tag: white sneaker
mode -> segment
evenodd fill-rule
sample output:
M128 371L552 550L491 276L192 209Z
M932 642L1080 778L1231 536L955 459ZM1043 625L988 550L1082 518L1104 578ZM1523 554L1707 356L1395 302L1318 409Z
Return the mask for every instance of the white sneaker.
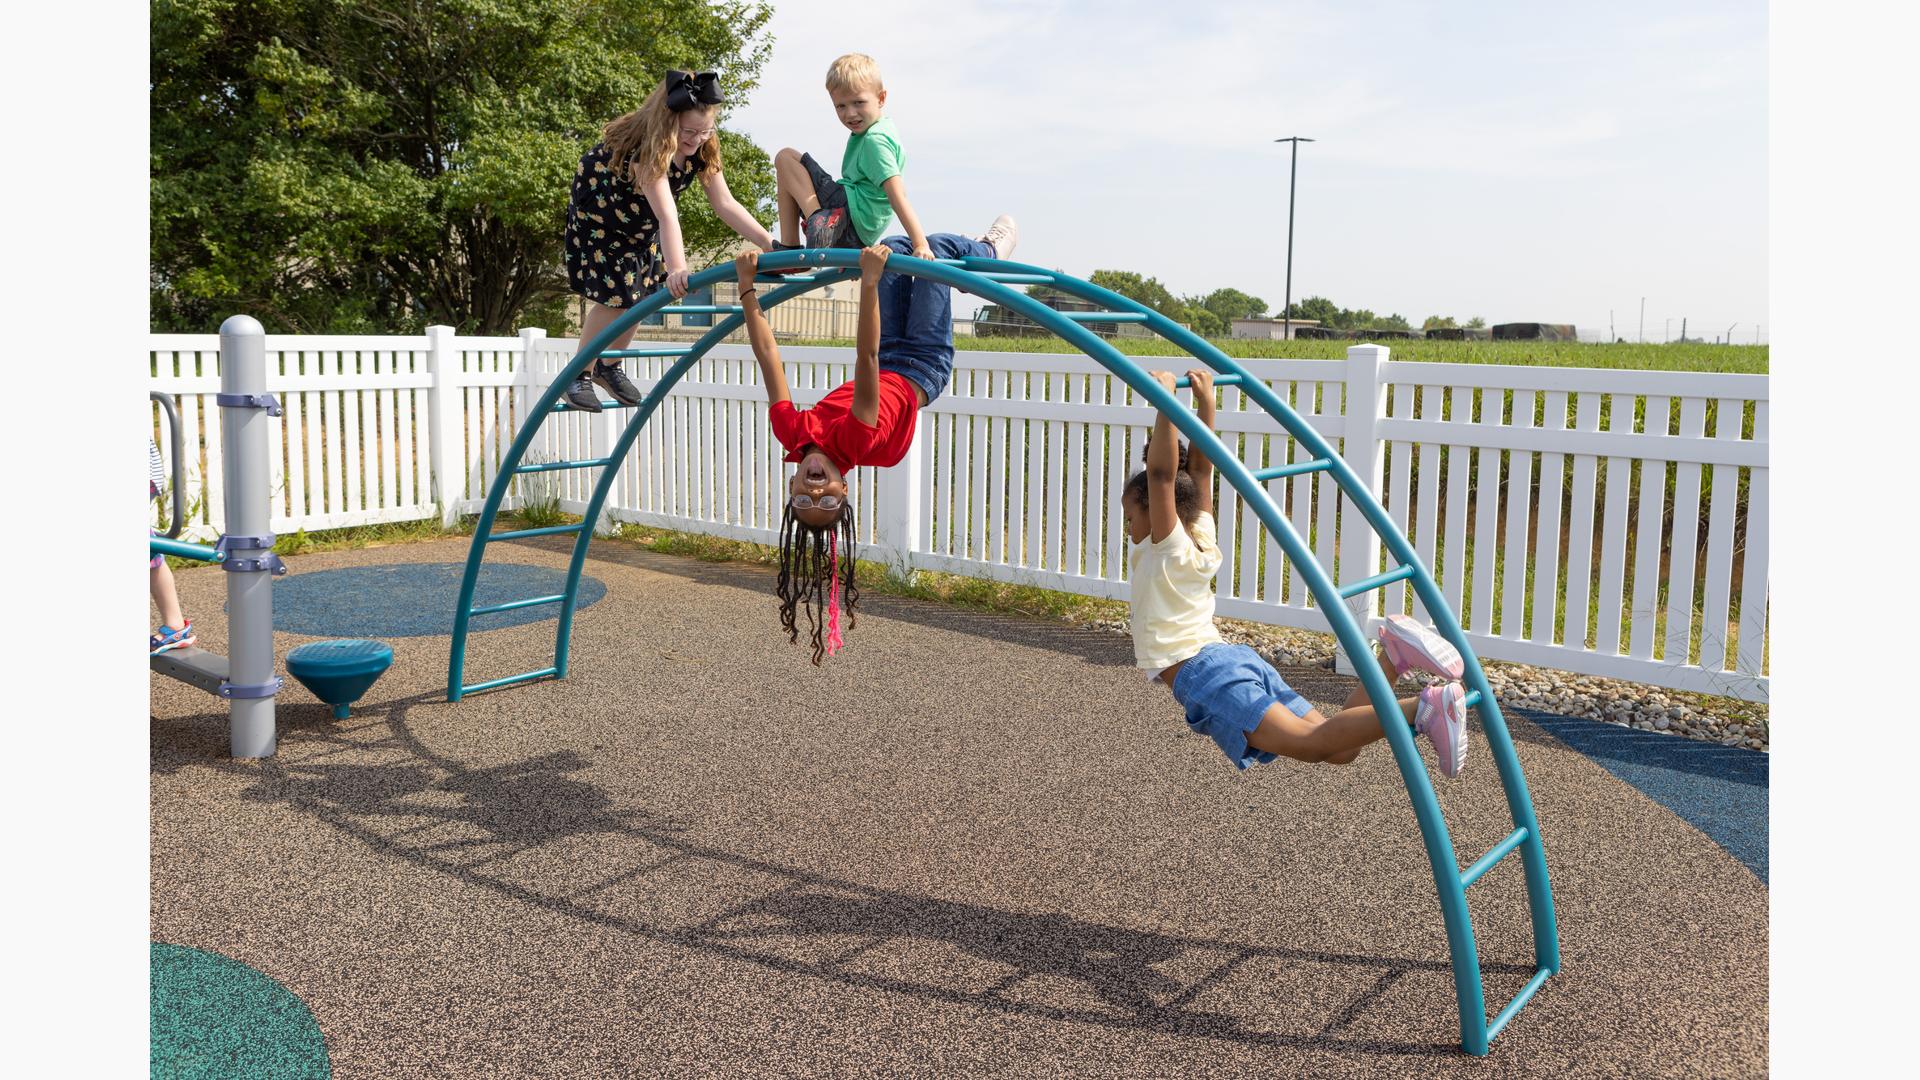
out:
M1002 214L995 219L980 240L989 244L995 248L997 258L1003 260L1009 258L1017 243L1018 232L1014 218L1010 215Z
M1453 681L1463 677L1464 664L1459 652L1441 636L1408 616L1401 614L1389 614L1379 628L1378 636L1389 659L1397 671L1422 670Z
M1442 685L1430 686L1421 691L1416 709L1415 727L1418 732L1427 736L1434 749L1436 761L1443 776L1456 778L1465 764L1467 735L1463 687L1457 682Z

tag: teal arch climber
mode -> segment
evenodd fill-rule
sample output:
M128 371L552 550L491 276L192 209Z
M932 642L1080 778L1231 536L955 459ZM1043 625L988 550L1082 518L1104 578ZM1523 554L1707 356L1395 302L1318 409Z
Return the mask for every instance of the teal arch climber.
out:
M1168 415L1186 438L1201 447L1300 573L1380 716L1393 714L1398 702L1346 601L1405 580L1440 632L1463 656L1467 707L1477 710L1514 822L1512 833L1462 870L1412 733L1404 725L1386 724L1387 737L1407 789L1433 872L1451 952L1463 1049L1476 1056L1560 966L1557 931L1542 838L1509 732L1476 655L1427 568L1368 487L1317 431L1267 386L1202 338L1135 301L1076 278L1034 266L996 259L923 260L894 253L887 269L935 280L1020 313L1098 361L1147 402ZM501 464L477 522L456 608L447 698L565 674L576 593L592 530L627 452L664 397L697 361L743 323L739 306L678 305L662 290L627 312L583 348L536 401ZM1308 456L1289 465L1250 468L1140 366L1082 324L1138 322L1212 368L1219 386L1235 386L1273 417ZM571 411L561 393L587 364L600 357L669 356L678 358L639 405L606 458L523 466L524 455L547 415ZM1520 992L1489 1020L1465 890L1505 857L1517 852L1522 862L1534 934L1536 972ZM1377 533L1393 565L1386 571L1338 586L1265 488L1271 480L1314 471L1333 479L1365 525ZM546 668L472 684L464 683L465 644L471 616L547 604L560 605L554 663ZM575 534L564 592L474 608L473 594L486 545L507 538ZM577 468L601 469L581 524L495 533L491 530L510 481L518 473ZM758 282L778 286L759 301L764 309L858 274L858 250L807 249L762 254ZM608 345L629 327L657 312L725 316L692 344L609 351ZM1011 286L1043 284L1094 304L1100 310L1067 312L1051 308ZM735 274L729 262L691 276L689 292Z

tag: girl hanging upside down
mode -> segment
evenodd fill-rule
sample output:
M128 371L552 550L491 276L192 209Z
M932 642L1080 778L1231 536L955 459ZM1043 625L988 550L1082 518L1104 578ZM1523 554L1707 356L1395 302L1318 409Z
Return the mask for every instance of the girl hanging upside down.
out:
M858 593L855 582L854 523L846 474L857 466L889 467L903 459L914 437L918 411L937 398L950 382L953 360L950 287L937 281L884 270L891 254L907 245L905 237L892 237L860 251L861 282L854 377L805 411L793 406L779 352L754 290L759 253L750 250L736 259L740 295L750 342L768 395L770 427L797 468L783 513L777 586L782 629L797 643L799 609L805 608L815 666L841 646L839 610L844 605L851 630ZM926 238L936 258L1007 258L1015 243L1014 221L1003 214L980 240L940 232Z

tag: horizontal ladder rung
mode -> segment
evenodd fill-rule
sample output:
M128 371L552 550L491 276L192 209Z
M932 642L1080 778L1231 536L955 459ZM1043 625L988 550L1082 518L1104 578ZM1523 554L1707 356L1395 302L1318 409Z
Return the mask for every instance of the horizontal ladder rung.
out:
M1092 311L1056 311L1059 315L1077 322L1147 322L1148 314L1137 312Z
M1472 690L1467 693L1463 700L1463 707L1469 709L1473 708L1481 702L1481 693L1477 690Z
M605 466L613 463L616 459L610 458L542 463L517 466L514 473L534 473Z
M533 598L470 609L469 615L477 615L495 613L552 603L565 601L565 594L556 594L551 596Z
M1255 479L1262 482L1312 472L1321 471L1331 468L1332 463L1331 459L1316 459L1311 461L1271 467L1257 470L1253 474Z
M548 535L556 535L580 532L585 527L584 523L569 525L548 527L489 534L485 539L488 542Z
M739 314L743 312L743 308L739 305L682 305L664 307L658 310L657 314L703 314L707 315L722 314Z
M1339 590L1339 595L1344 599L1411 577L1414 572L1413 566L1407 565L1351 584Z
M461 691L462 695L500 687L551 675L555 675L559 672L555 666L477 684L462 686Z
M682 356L692 351L692 345L685 346L607 350L600 353L599 357L603 359L611 358L616 359L654 357Z
M553 405L551 412L589 412L565 401ZM603 410L610 409L616 409L633 408L638 406L629 406L617 401L602 399L599 403Z
M1540 968L1530 981L1498 1015L1488 1028L1487 1037L1490 1042L1544 983L1552 973L1549 969Z
M1217 374L1213 380L1215 387L1238 385L1242 383L1243 377L1236 373ZM1190 388L1192 382L1188 376L1180 376L1176 381L1176 388Z
M995 282L1017 284L1051 284L1056 280L1052 275L1008 272L980 272L979 276Z
M1462 888L1470 886L1503 858L1517 848L1529 836L1529 829L1520 827L1484 855L1470 867L1461 874Z

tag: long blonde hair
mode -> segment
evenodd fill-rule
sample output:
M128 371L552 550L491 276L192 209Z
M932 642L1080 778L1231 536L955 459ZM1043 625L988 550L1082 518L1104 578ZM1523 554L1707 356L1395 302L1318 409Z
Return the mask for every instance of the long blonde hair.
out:
M611 167L616 175L631 179L629 165L637 165L642 178L650 179L667 173L678 144L678 123L687 114L701 114L716 120L716 131L693 155L702 173L719 172L722 166L721 151L717 129L717 111L714 106L699 105L678 114L666 107L667 82L663 80L634 111L606 123L601 139L609 152Z

